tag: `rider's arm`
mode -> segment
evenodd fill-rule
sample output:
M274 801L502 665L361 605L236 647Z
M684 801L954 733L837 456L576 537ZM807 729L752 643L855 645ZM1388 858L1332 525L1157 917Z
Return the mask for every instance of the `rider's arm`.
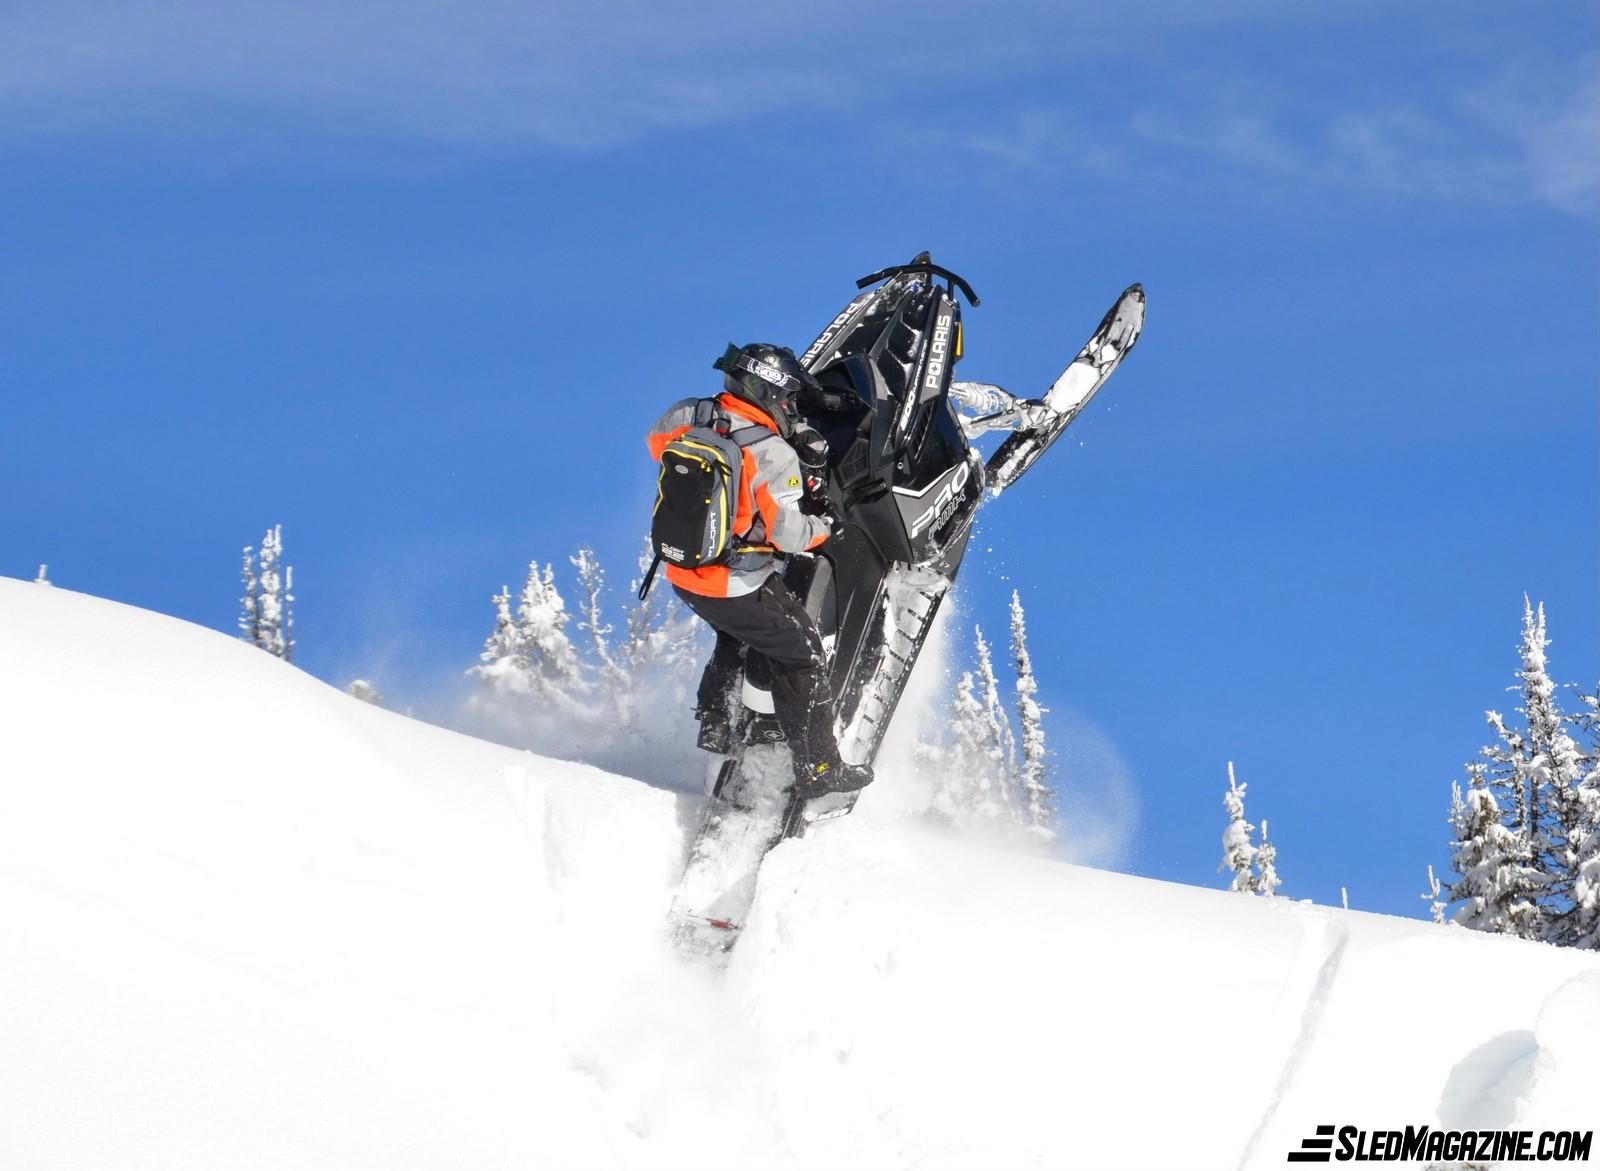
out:
M804 492L802 471L795 453L785 441L773 435L747 449L755 461L756 473L752 483L752 496L764 523L769 543L779 551L794 552L813 549L828 539L830 532L826 519L805 514L799 507Z

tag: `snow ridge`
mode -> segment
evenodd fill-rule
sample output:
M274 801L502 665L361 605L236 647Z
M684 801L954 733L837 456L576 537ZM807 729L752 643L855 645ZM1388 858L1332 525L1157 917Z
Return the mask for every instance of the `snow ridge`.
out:
M525 1171L526 1167L1269 1167L1330 1117L1375 1127L1507 1117L1512 1125L1587 1126L1599 1077L1600 963L1592 954L1430 924L1153 882L960 839L915 813L915 771L889 769L855 814L777 848L760 875L754 911L725 969L687 961L668 946L668 911L698 807L695 797L421 725L342 693L234 638L68 591L0 578L0 977L0 1145L11 1167L184 1171L281 1166L328 1171Z

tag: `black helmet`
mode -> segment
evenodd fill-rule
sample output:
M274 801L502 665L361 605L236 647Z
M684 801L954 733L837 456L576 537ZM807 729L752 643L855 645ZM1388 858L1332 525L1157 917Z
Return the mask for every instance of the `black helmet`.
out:
M800 363L791 349L764 343L752 343L740 348L730 343L722 356L713 364L713 368L724 372L724 388L735 396L760 408L772 417L782 435L789 436L798 420L796 400L801 390L818 390L818 384Z

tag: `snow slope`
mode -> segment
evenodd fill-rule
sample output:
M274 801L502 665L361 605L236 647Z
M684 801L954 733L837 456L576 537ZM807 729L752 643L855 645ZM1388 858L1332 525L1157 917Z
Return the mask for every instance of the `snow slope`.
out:
M664 944L663 923L694 802L632 781L472 740L365 705L238 641L171 619L44 586L0 579L0 1165L8 1169L720 1167L1276 1167L1317 1124L1594 1127L1600 964L1590 956L1414 922L1134 879L962 842L864 798L861 813L772 855L748 931L725 971L681 960Z

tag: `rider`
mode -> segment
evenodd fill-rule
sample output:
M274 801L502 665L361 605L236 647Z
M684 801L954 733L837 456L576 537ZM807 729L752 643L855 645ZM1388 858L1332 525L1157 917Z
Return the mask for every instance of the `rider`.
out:
M870 767L843 762L833 730L833 711L822 641L813 619L775 571L774 554L813 550L838 532L842 523L826 512L812 516L801 510L804 474L792 442L814 455L821 438L800 420L795 399L804 388L816 389L815 381L788 348L756 343L728 349L713 366L724 373L724 391L715 401L729 417L744 458L737 510L731 531L753 550L738 553L728 564L692 569L667 564L665 572L679 598L716 631L716 644L698 689L696 714L701 726L698 745L712 752L727 753L732 737L730 702L745 649L762 657L769 667L774 715L792 751L798 790L812 794L857 790L873 780ZM695 425L697 399L677 402L652 427L648 439L652 456L659 460L666 445Z

